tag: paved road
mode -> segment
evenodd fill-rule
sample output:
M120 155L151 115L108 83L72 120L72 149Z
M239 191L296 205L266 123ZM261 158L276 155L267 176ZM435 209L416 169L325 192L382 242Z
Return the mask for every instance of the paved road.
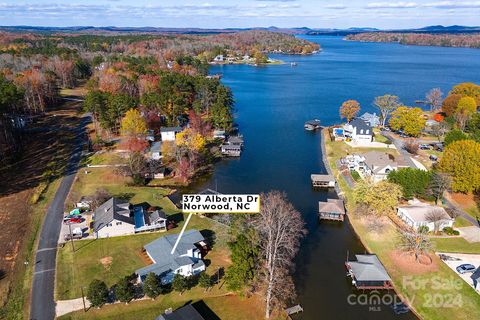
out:
M395 146L396 148L404 158L408 166L413 168L417 168L416 164L414 163L410 157L410 153L404 149L404 143L402 139L395 138L390 132L386 131L381 131L381 134L391 141Z
M81 124L75 130L77 135L73 151L64 176L52 202L49 207L44 221L40 236L39 243L35 258L35 268L32 286L30 314L30 319L35 320L50 320L55 318L54 288L57 246L63 217L64 207L64 203L72 185L78 168L78 164L81 156L82 148L85 142L84 137L85 125L91 120L86 115L82 120Z

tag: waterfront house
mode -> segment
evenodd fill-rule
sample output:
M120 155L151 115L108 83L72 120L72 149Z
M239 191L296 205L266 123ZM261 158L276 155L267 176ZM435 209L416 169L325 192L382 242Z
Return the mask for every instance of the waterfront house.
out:
M155 160L159 160L162 158L161 151L162 142L160 141L156 141L151 144L149 153L150 157L150 159Z
M375 113L372 114L367 112L365 113L359 117L359 118L363 120L372 127L378 127L380 124L380 120L379 116L375 115L377 114Z
M344 201L340 199L327 199L326 203L321 201L319 203L319 219L324 220L329 220L344 221L345 211Z
M146 253L153 263L136 271L139 282L143 282L148 273L154 272L160 279L162 284L167 284L172 282L176 273L186 277L198 274L206 269L205 264L202 259L202 255L206 250L206 243L204 238L199 231L193 229L185 231L173 253L172 250L178 238L178 234L175 234L163 236L145 245L144 248Z
M441 230L446 227L453 227L454 219L451 218L445 210L444 208L438 206L432 205L418 201L411 201L410 205L400 206L397 209L397 215L408 225L416 230L423 226L427 227L430 231L434 231L435 227L434 221L431 221L433 215L435 220L440 219L437 221L439 228L437 229Z
M358 261L348 261L345 263L348 273L352 278L352 284L358 289L389 289L393 288L392 281L384 267L376 255L372 254L365 254L361 255L355 255L357 260Z
M178 126L176 127L162 127L160 130L161 136L161 140L164 141L175 141L176 134L182 131L182 127Z
M224 60L224 56L222 55L218 55L212 60L215 62L223 62Z
M372 142L373 138L373 130L369 123L360 118L355 118L349 123L344 126L344 133L345 137L350 138L354 143L363 144Z
M244 141L243 136L239 135L235 135L237 136L229 136L225 144L234 145L242 147L244 146Z
M223 130L214 130L213 133L213 138L218 139L216 138L221 139L225 139L226 137L226 132Z
M363 161L358 162L355 168L364 177L370 177L375 182L385 180L390 172L402 168L409 167L402 158L396 158L392 155L388 153L376 151L371 151L360 155L360 159L363 159Z
M146 211L142 206L136 206L133 211L134 211L135 234L136 233L147 231L151 231L155 230L166 231L167 229L167 218L166 213L161 210L154 210L150 212Z
M177 309L178 310L172 311L171 309L167 310L162 314L155 319L156 320L205 320L205 319L195 308L192 304L188 304L184 306Z
M241 155L241 146L239 145L226 144L222 144L221 147L221 151L222 155L229 156L233 156L237 157Z

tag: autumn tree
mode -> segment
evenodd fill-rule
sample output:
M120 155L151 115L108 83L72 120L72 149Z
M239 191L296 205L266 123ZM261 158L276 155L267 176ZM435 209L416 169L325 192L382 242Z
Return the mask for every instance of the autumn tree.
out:
M457 107L455 111L454 116L457 122L458 127L463 131L464 131L466 123L475 112L476 112L477 108L477 104L474 98L467 96L460 98Z
M401 186L391 182L385 181L381 181L377 183L374 183L370 181L362 181L356 184L354 191L354 199L357 203L365 206L369 213L379 216L383 215L387 215L395 212L395 208L398 206L400 198L402 197L402 190Z
M411 136L418 136L421 132L425 125L426 120L424 118L422 109L418 108L413 108L402 106L393 111L389 123L390 127L394 130L403 130L404 133Z
M339 110L340 116L342 118L346 118L348 123L349 122L354 118L356 117L360 110L360 105L358 101L354 100L348 100L344 102L343 102Z
M385 124L388 117L391 113L401 105L400 101L398 96L386 94L387 95L380 96L375 98L373 104L379 109L382 127L385 127Z
M426 104L430 106L430 111L433 111L438 110L441 108L443 100L443 93L440 88L433 88L427 93L426 98Z
M463 97L470 97L476 100L476 105L480 105L480 85L478 85L474 83L467 82L465 83L461 83L453 87L450 93L451 94L457 94Z
M445 148L443 156L440 160L438 167L440 171L451 175L453 180L451 186L453 191L467 193L480 189L480 168L479 164L480 154L480 143L471 140L455 141Z
M456 111L459 102L462 97L460 94L449 94L445 99L442 104L442 111L449 117L454 115Z
M260 283L262 283L265 289L265 317L270 318L271 313L274 308L282 308L287 300L294 296L294 286L291 274L294 263L294 259L299 247L301 238L305 235L304 222L301 215L286 198L285 194L275 191L261 195L261 209L259 214L257 214L253 223L259 238L259 242L262 261L260 265Z
M145 134L147 130L145 119L143 117L137 109L129 109L126 113L121 122L121 134L131 137L139 137Z

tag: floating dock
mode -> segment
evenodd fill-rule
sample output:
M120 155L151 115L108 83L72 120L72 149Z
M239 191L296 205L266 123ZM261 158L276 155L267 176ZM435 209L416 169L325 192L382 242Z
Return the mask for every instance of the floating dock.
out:
M312 120L310 120L305 122L304 127L305 130L309 131L313 131L321 128L320 124L320 120L316 119Z
M289 316L293 314L294 314L298 313L303 312L303 308L299 305L295 305L295 306L285 309L285 310L288 315Z

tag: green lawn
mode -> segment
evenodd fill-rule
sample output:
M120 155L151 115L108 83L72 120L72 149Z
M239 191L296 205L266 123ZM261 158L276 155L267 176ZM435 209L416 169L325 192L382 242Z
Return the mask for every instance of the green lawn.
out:
M403 297L407 297L415 309L423 319L480 319L480 300L477 293L463 281L459 281L461 288L454 293L459 294L462 302L461 306L436 307L429 305L429 301L437 296L444 298L452 291L447 288L435 288L437 279L451 280L459 280L458 275L436 257L432 255L435 271L418 272L415 263L407 268L401 268L395 260L397 256L396 250L398 246L398 232L392 224L387 224L382 233L378 234L372 234L360 219L350 214L349 219L358 235L369 251L376 254L383 263L392 279L397 290ZM352 196L352 191L338 174L335 165L335 160L344 155L350 150L341 142L326 141L327 154L329 158L329 162L335 174L338 178L338 182L346 198L348 208L351 213L355 206ZM451 252L459 251L476 252L480 250L480 246L468 244L463 238L451 238L449 239L434 239L438 252L443 250ZM426 284L425 286L403 286L406 280L422 282Z
M464 238L460 237L456 237L454 238L436 238L432 239L435 245L435 250L441 252L446 252L467 253L475 253L480 254L480 243L471 243L467 242Z
M455 228L466 227L472 226L471 222L461 216L460 216L455 219L454 226Z
M112 237L107 239L85 240L75 242L75 253L69 243L59 250L57 260L56 296L60 300L77 298L81 296L81 287L87 287L92 279L100 279L104 281L110 286L116 283L120 278L131 274L137 269L147 265L142 256L143 245L169 233L179 233L183 224L183 220L176 228L167 232L159 232L120 237ZM228 266L228 252L226 248L227 234L225 227L210 219L193 216L187 229L210 230L214 232L214 247L205 258L210 262L209 270L216 270L220 266ZM105 262L110 259L110 263Z

